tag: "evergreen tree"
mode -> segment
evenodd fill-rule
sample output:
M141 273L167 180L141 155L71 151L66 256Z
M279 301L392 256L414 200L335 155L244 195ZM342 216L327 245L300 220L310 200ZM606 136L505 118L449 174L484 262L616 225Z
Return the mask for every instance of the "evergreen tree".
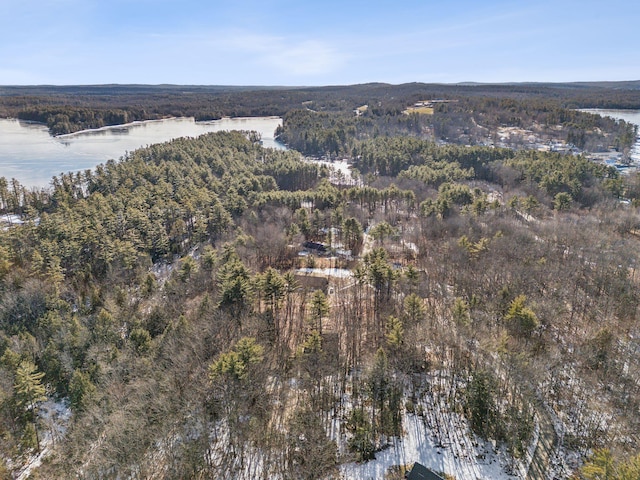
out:
M27 360L23 360L16 369L15 378L14 389L17 405L22 408L23 414L27 420L33 427L35 432L37 452L40 452L40 442L36 427L37 415L37 404L46 400L45 389L42 380L44 376L44 372L39 372L35 364Z

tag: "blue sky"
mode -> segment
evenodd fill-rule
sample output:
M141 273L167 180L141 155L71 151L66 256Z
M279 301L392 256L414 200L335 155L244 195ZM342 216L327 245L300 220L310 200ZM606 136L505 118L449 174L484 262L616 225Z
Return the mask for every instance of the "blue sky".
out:
M581 1L465 1L253 0L220 1L216 0L0 0L0 84L87 84L120 83L238 85L320 85L374 82L478 82L640 80L640 2L635 0Z

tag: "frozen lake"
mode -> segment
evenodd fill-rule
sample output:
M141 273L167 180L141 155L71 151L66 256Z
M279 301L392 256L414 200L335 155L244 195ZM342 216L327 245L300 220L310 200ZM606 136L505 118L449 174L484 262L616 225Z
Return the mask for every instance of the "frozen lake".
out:
M53 176L62 173L81 171L92 168L110 159L118 159L126 153L148 145L165 142L178 137L195 137L205 133L226 130L251 130L260 133L264 147L286 148L274 140L274 131L283 121L278 117L251 117L249 118L228 118L205 122L195 122L193 118L177 118L140 122L94 130L88 130L56 137L50 136L45 125L10 119L0 119L0 177L4 177L8 180L14 178L27 188L48 186Z
M623 120L629 123L631 123L640 127L640 110L605 109L582 109L581 111L598 114L602 116L608 116L617 120ZM630 157L636 164L640 164L640 136L638 136L635 143L632 147L630 153Z

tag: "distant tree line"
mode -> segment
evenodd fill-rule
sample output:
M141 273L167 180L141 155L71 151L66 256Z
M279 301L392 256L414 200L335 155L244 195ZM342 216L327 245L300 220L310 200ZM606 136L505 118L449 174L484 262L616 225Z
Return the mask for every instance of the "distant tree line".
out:
M527 122L533 115L544 123L544 115L551 125L558 118L561 125L571 123L559 117L576 108L640 108L640 90L635 83L617 84L580 84L438 85L417 83L394 85L374 83L361 85L305 88L225 87L117 85L65 87L0 87L0 116L36 120L48 124L54 135L123 121L142 120L176 116L190 116L200 120L209 120L223 117L283 115L295 109L351 114L358 107L368 105L367 115L379 117L377 134L385 134L389 120L392 124L404 123L405 131L421 135L428 122L424 116L401 114L406 108L416 102L437 99L457 100L458 104L440 104L432 121L436 137L452 137L452 129L474 129L469 114L476 108L482 120L491 124ZM580 141L584 125L578 121L578 132L574 132L572 139ZM323 150L329 152L335 143L331 138ZM461 108L464 115L455 115Z

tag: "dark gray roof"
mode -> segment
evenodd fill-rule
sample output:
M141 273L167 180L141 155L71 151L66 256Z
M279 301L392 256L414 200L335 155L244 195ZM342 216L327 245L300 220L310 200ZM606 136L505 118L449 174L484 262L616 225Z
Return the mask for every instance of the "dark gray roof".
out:
M412 470L406 475L407 480L444 480L443 478L424 466L416 462L413 466Z

